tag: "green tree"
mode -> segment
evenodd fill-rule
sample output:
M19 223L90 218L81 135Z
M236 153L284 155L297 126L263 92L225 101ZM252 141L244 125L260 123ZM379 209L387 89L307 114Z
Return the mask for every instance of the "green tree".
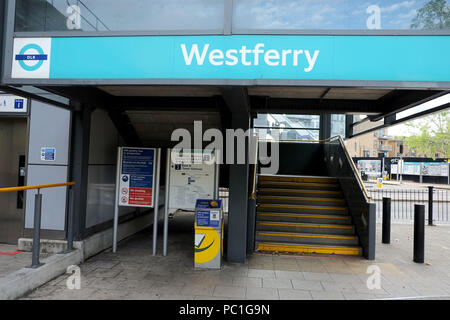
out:
M436 153L439 153L441 157L448 158L450 157L450 111L444 111L439 113L433 114L424 118L420 122L415 121L406 123L406 126L419 132L408 137L402 137L403 140L410 149L415 150L418 154L430 157L434 159Z
M450 28L450 6L446 4L446 0L432 0L424 4L422 8L417 10L416 17L412 20L411 28L418 29L445 29Z

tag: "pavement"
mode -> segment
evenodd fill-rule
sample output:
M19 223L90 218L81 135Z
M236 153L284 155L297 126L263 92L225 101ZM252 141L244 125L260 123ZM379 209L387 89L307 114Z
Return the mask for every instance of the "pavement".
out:
M25 252L17 251L17 245L0 244L0 278L4 277L15 272L20 269L31 265L32 260L32 256L31 252ZM41 254L39 258L44 258L50 255L47 254Z
M377 224L377 257L375 261L369 261L360 257L254 254L243 264L225 262L221 270L194 270L193 265L193 216L187 214L176 217L170 224L168 254L165 258L159 253L155 256L151 255L152 242L152 233L149 228L119 243L118 250L115 254L108 250L88 260L80 266L81 272L81 288L72 290L67 287L68 275L62 275L21 298L26 300L30 299L99 300L111 299L164 300L238 300L242 299L261 300L265 299L278 300L344 300L391 299L450 299L450 226L426 226L426 264L417 264L412 261L413 247L413 225L392 224L392 243L388 245L381 244L381 225ZM158 243L161 247L161 237Z

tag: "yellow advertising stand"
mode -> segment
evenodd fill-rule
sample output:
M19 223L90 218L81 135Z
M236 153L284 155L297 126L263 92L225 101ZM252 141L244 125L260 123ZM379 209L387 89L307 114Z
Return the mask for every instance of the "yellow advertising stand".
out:
M223 247L223 219L222 204L221 200L197 200L195 214L195 229L194 252L194 264L195 268L220 269L222 265Z
M377 181L377 186L378 188L382 188L383 184L383 178L378 178Z

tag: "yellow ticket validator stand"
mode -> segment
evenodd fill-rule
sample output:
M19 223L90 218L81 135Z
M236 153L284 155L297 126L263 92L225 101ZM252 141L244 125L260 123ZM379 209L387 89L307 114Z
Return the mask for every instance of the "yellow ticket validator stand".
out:
M222 200L204 200L200 199L196 201L195 218L194 260L194 264L195 268L219 269L222 267L223 247L223 219Z

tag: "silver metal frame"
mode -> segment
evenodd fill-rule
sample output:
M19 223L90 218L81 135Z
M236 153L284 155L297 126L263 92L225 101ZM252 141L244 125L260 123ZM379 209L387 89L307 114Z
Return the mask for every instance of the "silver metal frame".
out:
M159 204L160 182L160 178L161 148L157 148L156 150L155 148L156 154L155 160L156 164L156 184L153 185L155 191L154 200L154 204L153 208L154 212L153 233L153 242L152 253L154 257L156 255L157 247L158 222Z

